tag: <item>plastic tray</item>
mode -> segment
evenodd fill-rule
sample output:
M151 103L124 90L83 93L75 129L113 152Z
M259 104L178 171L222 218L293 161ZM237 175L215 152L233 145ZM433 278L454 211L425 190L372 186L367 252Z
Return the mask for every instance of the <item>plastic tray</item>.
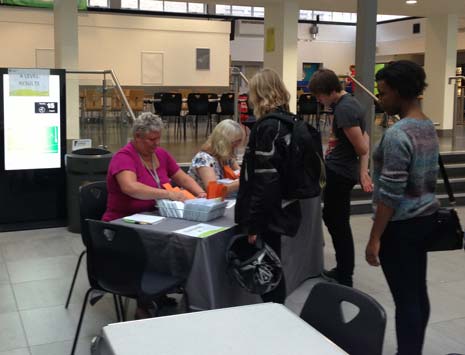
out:
M159 212L161 216L175 218L180 218L188 220L203 222L209 221L223 216L225 214L227 203L227 201L223 201L216 203L212 206L196 205L194 200L188 200L190 201L185 203L184 209L172 208L165 206L161 206L158 203Z

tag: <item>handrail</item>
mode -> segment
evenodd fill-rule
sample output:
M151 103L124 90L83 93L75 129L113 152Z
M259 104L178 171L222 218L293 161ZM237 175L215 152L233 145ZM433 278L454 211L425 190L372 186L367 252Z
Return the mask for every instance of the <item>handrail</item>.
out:
M461 75L457 76L453 76L448 78L448 84L451 84L452 82L452 80L456 80L460 79L465 80L465 76L460 76Z
M119 82L113 69L109 69L111 70L66 70L66 73L75 74L110 74L115 84L116 89L120 96L123 103L123 104L128 112L133 122L135 121L135 116L133 111L132 110Z
M248 86L249 82L246 76L242 73L238 67L231 67L231 74L239 75L244 82L245 82Z
M345 78L349 78L352 80L364 91L377 103L379 103L379 98L377 97L368 89L352 75L343 75L341 76Z

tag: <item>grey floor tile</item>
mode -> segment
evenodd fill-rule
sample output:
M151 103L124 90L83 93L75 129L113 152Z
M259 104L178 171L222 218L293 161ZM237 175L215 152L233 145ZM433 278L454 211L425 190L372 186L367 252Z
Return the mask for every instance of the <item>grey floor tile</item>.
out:
M71 243L69 238L65 236L52 236L45 239L32 239L25 243L23 241L5 244L2 248L4 259L8 262L37 259L70 255L74 255L74 252L71 246Z
M80 255L83 250L85 250L85 247L82 241L82 239L80 234L76 234L72 236L67 237L71 245L71 247L73 251L76 255Z
M7 351L26 347L28 346L20 318L19 313L14 312L10 313L0 314L0 351Z
M19 310L23 310L62 305L64 306L71 282L72 275L71 273L67 279L56 279L35 281L13 284L13 288ZM85 274L86 272L85 268L83 268L76 281L71 299L71 303L81 304L89 285Z
M51 228L32 230L19 231L9 232L4 232L0 233L0 245L12 243L16 243L24 241L28 242L32 240L45 239L55 236L66 236L71 234L64 226L59 228Z
M465 345L461 342L458 341L438 330L430 325L427 329L426 333L425 342L423 350L423 355L433 355L453 353L465 353ZM465 330L463 335L462 333L462 339L465 335Z
M442 253L442 255L437 255L431 258L431 252L429 256L427 274L427 278L430 283L438 283L454 281L458 281L465 280L465 274L458 272L458 270L465 270L465 253L462 251L457 251L461 254L454 252ZM457 258L457 256L461 256L461 258Z
M29 349L27 348L18 348L20 349L16 349L3 352L0 352L0 355L30 355Z
M7 313L16 312L17 310L16 304L12 288L9 284L3 284L5 285L0 285L0 314L5 313Z
M50 279L57 279L69 277L74 271L77 260L77 256L74 255L70 256L64 256L30 260L24 260L11 262L7 262L7 266L11 282L16 283L41 280Z
M439 334L461 344L462 344L461 351L465 353L465 318L460 318L462 319L457 319L441 322L434 323L429 325L429 328Z
M71 350L72 346L72 341L65 341L67 342L62 342L46 344L34 346L31 347L31 355L58 355L69 354ZM77 346L75 354L78 355L90 355L90 347L91 337L86 337L79 340Z
M388 292L389 290L387 283L381 268L379 267L374 267L367 265L357 266L355 267L353 280L354 282L354 287L360 290L369 294L380 292Z
M81 305L70 305L69 309L65 310L62 306L20 311L29 344L32 346L68 341L73 339L78 321L79 315L81 309ZM81 337L87 337L96 335L100 333L102 327L115 321L113 306L106 298L92 307L88 307L85 315L81 332Z
M465 318L465 299L457 296L449 291L447 285L441 284L437 285L429 285L428 289L431 307L430 323L440 322L460 318ZM464 335L465 337L465 330Z

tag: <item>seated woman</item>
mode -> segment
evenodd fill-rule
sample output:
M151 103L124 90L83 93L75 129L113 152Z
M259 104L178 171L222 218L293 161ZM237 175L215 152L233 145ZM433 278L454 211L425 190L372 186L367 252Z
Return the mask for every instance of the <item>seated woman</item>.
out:
M244 137L244 133L239 123L229 119L220 122L214 129L211 134L201 148L201 149L194 157L189 168L188 173L202 188L207 189L209 181L216 181L225 177L224 168L229 166L234 172L240 168L235 159L235 149L242 144ZM238 190L239 184L238 179L233 182L226 185L228 195Z
M163 124L159 116L146 112L137 117L133 126L133 139L113 156L108 170L107 179L108 198L106 211L102 217L103 221L109 221L140 212L150 211L154 209L156 199L167 199L179 201L183 201L187 198L183 193L165 190L162 185L172 180L175 184L191 192L194 196L205 197L206 193L193 179L181 170L172 156L165 150L159 147Z

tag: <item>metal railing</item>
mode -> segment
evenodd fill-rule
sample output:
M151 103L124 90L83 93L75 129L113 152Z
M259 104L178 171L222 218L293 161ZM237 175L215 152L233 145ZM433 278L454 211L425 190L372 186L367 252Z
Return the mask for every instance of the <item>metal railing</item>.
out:
M459 87L459 80L461 83L465 83L465 76L454 76L448 78L448 84L454 84L454 97L453 120L453 136L455 136L454 131L455 133L455 128L456 124L464 124L464 113L465 93L465 89L462 84Z
M234 120L238 122L240 121L238 106L239 102L238 100L239 90L241 86L241 81L242 81L248 85L248 80L244 74L240 71L240 68L236 67L230 67L230 75L231 75L234 94Z

